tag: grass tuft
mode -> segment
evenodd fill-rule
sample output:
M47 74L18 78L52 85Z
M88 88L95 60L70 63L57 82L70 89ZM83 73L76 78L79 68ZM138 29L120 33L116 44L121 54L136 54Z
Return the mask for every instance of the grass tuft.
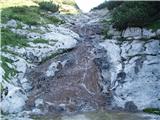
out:
M50 16L48 12L46 11L41 10L39 7L35 6L29 6L31 7L25 6L21 6L23 7L13 7L2 9L1 16L2 19L1 20L2 23L5 23L10 20L13 19L17 20L29 25L36 25L53 24L60 24L64 23L63 21L54 16Z
M40 39L36 39L32 42L36 44L37 43L44 43L48 44L50 42L48 40Z
M8 29L6 29L2 28L1 31L1 45L2 47L8 45L13 47L16 46L23 47L30 46L26 43L28 42L26 38L23 36L18 35L12 32Z
M1 57L1 63L2 61L1 65L4 71L5 71L4 76L2 76L4 80L8 81L10 78L11 77L16 75L18 71L16 69L12 68L9 68L11 67L7 64L12 64L14 61L6 57L2 56Z
M160 115L160 109L156 108L147 108L143 110L143 111L147 113L151 113L155 114Z
M43 1L44 2L40 2L39 5L40 9L53 12L57 12L59 10L59 6L55 4L54 4L50 1L51 2L47 2Z
M61 49L57 51L57 52L52 54L45 58L40 62L40 64L44 63L49 60L53 58L56 58L58 56L71 51L74 49L72 48L70 49Z

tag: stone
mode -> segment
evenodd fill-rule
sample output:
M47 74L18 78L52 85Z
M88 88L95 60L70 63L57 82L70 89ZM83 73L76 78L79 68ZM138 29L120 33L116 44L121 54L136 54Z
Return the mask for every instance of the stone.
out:
M31 33L27 34L27 36L28 39L34 39L32 40L40 38L40 34L38 33Z
M159 36L160 36L160 30L159 28L156 32L156 35Z
M8 21L6 25L8 26L6 27L11 27L16 28L17 26L17 21L12 19L13 20Z
M156 33L151 30L153 29L147 29L143 28L143 38L149 38L157 36L156 35Z
M125 110L128 112L138 112L138 108L137 107L134 103L135 102L129 101L125 103Z
M141 39L142 35L142 29L137 27L133 28L127 28L122 35L122 37L126 38L130 37L135 38L136 37L140 37Z
M16 113L20 112L23 108L25 104L25 102L27 99L26 95L20 91L23 91L19 88L12 85L11 85L9 86L8 87L8 93L3 99L0 103L0 107L2 111L3 110L4 113Z
M59 62L55 63L54 61L48 68L48 70L46 72L46 76L50 77L48 76L54 76L56 71L58 71L57 66L59 65L57 64L61 64Z

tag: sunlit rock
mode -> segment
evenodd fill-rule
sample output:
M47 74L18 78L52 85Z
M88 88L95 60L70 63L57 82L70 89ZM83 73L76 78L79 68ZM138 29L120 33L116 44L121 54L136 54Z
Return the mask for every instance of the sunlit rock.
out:
M13 20L8 21L6 25L7 27L11 27L16 28L17 26L17 21L12 19Z

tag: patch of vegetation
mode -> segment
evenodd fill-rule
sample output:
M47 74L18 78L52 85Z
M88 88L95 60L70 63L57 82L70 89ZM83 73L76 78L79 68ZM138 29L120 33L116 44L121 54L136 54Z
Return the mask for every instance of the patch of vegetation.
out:
M147 24L147 28L151 29L155 31L155 30L160 29L160 20L156 20L158 21L154 21L154 22L149 24L148 26Z
M48 40L42 39L39 38L39 39L32 40L34 41L32 42L36 44L37 43L44 43L48 44L50 42Z
M6 29L2 28L1 31L1 45L2 47L8 45L14 47L15 46L24 47L29 46L27 42L28 42L26 38L23 36L21 36L12 32L8 29Z
M144 112L149 113L160 115L160 109L156 108L147 108L143 110Z
M37 29L27 29L31 32L43 34L46 32L44 31L41 30L41 29L35 28Z
M146 1L148 2L140 1L106 1L106 2L102 4L103 5L98 7L101 8L102 8L106 6L111 12L112 14L112 21L113 27L119 30L123 30L127 28L128 27L145 27L150 26L148 27L156 29L160 28L159 22L160 18L160 2L156 1Z
M102 34L104 37L104 39L111 39L112 37L112 35L108 34L108 29L104 29L103 31L102 29Z
M4 47L0 49L2 50L2 51L16 56L19 56L19 54L14 51L8 50L7 47Z
M25 6L23 7L13 7L7 8L2 10L1 17L2 15L2 23L4 23L10 20L11 19L13 19L21 21L24 23L31 25L41 24L40 23L40 15L36 13L38 12L37 7L31 7Z
M33 25L50 24L60 24L64 23L63 21L54 16L52 16L48 15L47 11L43 11L38 8L40 7L34 6L29 6L31 7L25 6L21 7L13 7L2 9L1 16L2 19L1 20L2 23L5 23L10 20L13 19L17 20L29 25Z
M9 68L11 67L7 64L12 64L14 61L6 57L2 56L1 57L1 65L4 71L5 71L4 75L3 77L2 75L3 79L8 81L10 78L11 77L16 75L18 71L16 69L12 68Z
M19 23L21 22L17 22L17 26L16 29L22 29L23 26L21 26L23 25Z
M72 48L70 49L61 49L57 51L57 52L50 55L42 60L39 64L45 63L47 61L51 59L55 58L60 55L71 51L74 49Z
M4 92L4 88L1 82L0 85L0 92L2 96L3 90ZM1 98L3 97L1 96L0 96Z
M50 1L51 2L47 2L43 1L44 2L40 2L39 5L40 9L53 12L57 12L59 10L59 6L55 4L54 4Z
M31 118L34 120L52 120L54 117L54 120L61 120L60 116L56 115L52 116L51 114L51 116L37 115L31 115L30 119Z
M38 0L8 0L6 1L6 0L0 0L0 9L9 8L9 7L15 7L16 6L18 7L18 6L36 6L36 5L39 6L34 2ZM39 1L39 0L38 1Z
M4 0L1 0L0 3L0 9L3 9L11 7L16 7L14 6L18 7L29 6L27 7L36 6L38 7L40 2L53 2L51 3L56 4L58 5L60 9L59 10L60 12L65 14L66 10L65 12L66 7L65 7L66 5L73 9L71 9L68 11L66 12L69 13L74 14L79 13L79 9L75 1L73 0L6 0L8 1Z
M127 28L128 27L142 27L146 26L156 20L160 18L160 17L156 15L160 13L159 12L160 8L155 4L160 4L159 2L149 2L135 1L132 1L128 2L124 2L113 10L112 15L112 23L113 23L115 28L122 30Z
M54 16L45 16L49 18L48 21L48 23L60 24L64 24L66 22L63 20L61 20Z

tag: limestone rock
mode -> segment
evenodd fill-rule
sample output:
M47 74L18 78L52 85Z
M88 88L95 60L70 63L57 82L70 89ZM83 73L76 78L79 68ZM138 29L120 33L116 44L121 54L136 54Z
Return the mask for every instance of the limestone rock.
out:
M12 19L13 20L8 21L6 25L6 26L16 28L17 26L17 21Z
M151 38L156 36L156 33L152 31L154 30L150 29L144 29L143 27L143 38Z
M123 37L129 40L136 39L134 40L142 39L143 38L148 39L158 36L155 34L157 33L152 30L153 29L149 29L143 28L143 29L136 27L132 27L134 28L127 28L127 29L123 31L122 37Z
M130 101L133 101L138 110L143 110L141 109L153 107L160 108L160 103L158 99L160 96L160 88L159 90L160 83L159 74L160 76L159 70L160 72L160 54L159 56L160 47L159 40L150 40L146 42L138 40L131 41L133 42L127 41L123 42L118 46L118 42L114 42L107 40L106 43L101 43L105 48L108 51L107 54L110 59L110 65L111 67L105 74L107 75L113 73L114 73L114 76L118 76L112 79L110 77L111 83L112 85L113 83L112 89L114 93L113 95L114 99L113 101L113 105L125 108L125 104ZM118 69L117 69L118 64L121 65L123 67L120 67L119 71L121 71L125 73L125 77L121 78L120 80L119 75ZM115 46L120 47L118 48L122 52L116 52L116 47L111 48L110 46ZM106 46L105 45L107 42L112 45ZM117 71L112 71L112 70L111 68L112 68ZM115 65L116 61L118 63L117 65ZM116 59L119 58L121 59Z
M133 38L140 37L141 39L142 35L142 29L141 29L137 27L138 28L128 28L125 30L123 35L121 36L125 38L132 37Z

